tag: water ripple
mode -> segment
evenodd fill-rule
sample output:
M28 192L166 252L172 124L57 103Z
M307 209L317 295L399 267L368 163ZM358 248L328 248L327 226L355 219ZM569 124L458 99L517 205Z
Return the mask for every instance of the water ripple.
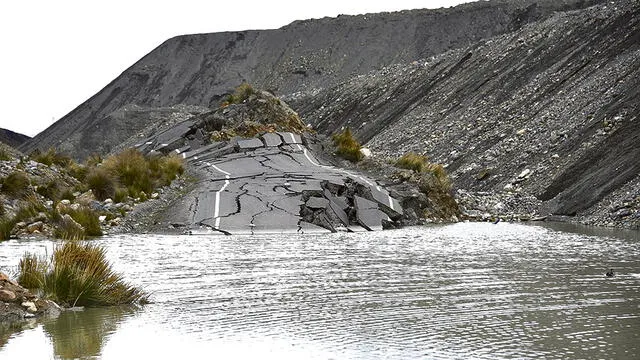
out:
M101 356L116 359L123 354L116 349L126 344L149 345L162 357L172 354L170 349L187 344L194 352L215 350L220 358L406 359L411 358L447 359L546 358L640 358L640 291L640 248L634 240L561 232L541 227L507 224L458 224L449 226L414 228L380 233L289 236L221 237L126 236L97 240L108 248L109 257L126 278L152 292L154 302L135 315L124 318L121 329L110 334ZM42 243L10 241L0 245L0 267L12 267L24 250L43 250ZM619 273L609 280L603 274L611 266ZM10 348L0 348L0 356Z

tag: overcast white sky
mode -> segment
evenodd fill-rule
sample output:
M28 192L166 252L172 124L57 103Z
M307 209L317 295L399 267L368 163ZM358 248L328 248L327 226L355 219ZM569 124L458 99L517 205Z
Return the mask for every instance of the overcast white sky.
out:
M270 0L212 1L190 0L171 1L159 0L154 1L114 0L100 2L75 0L12 0L1 2L0 11L0 127L33 136L58 120L105 86L127 68L165 40L176 35L237 30L278 28L296 20L348 14L357 14L408 9L450 7L470 0L383 0L351 1L347 0L291 1Z

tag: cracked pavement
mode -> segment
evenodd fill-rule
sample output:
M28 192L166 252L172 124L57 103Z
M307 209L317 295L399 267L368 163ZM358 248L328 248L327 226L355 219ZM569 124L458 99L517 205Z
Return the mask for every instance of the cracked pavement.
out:
M205 144L192 140L193 124L177 124L179 125L139 145L140 149L148 153L173 151L181 156L203 176L194 190L172 212L178 219L171 221L193 232L217 232L225 234L288 233L322 233L340 231L372 231L394 226L393 222L401 217L402 209L398 201L390 197L388 193L372 180L361 175L321 163L304 144L304 140L300 135L292 133L266 133L259 137L250 139L235 138L228 143Z

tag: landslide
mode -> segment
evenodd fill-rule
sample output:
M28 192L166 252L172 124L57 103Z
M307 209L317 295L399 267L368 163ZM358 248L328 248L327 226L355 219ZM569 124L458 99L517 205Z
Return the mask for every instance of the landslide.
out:
M444 163L458 188L473 190L533 195L543 202L542 213L577 217L584 222L599 225L617 225L637 228L640 220L640 91L640 1L614 1L582 10L557 13L545 20L523 26L520 30L477 42L469 46L424 59L409 65L397 65L356 77L312 96L302 94L286 99L319 132L329 134L348 126L379 157L397 157L408 151L427 153L435 162Z
M452 49L464 47L481 39L516 30L524 25L547 17L554 12L584 7L604 0L521 0L517 1L496 0L467 4L448 9L420 10L298 21L277 30L261 30L178 36L168 40L125 71L104 88L53 125L20 147L25 154L37 149L45 150L54 147L78 159L83 159L95 152L106 152L129 137L163 120L153 116L119 117L118 111L125 106L138 106L142 108L167 108L179 104L213 107L235 86L244 81L279 94L287 94L332 86L356 74L363 74L393 63L407 63Z

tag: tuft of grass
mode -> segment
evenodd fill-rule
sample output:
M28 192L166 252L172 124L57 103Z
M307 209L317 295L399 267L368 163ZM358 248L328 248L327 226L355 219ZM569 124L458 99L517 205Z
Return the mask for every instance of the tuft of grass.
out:
M86 206L81 206L76 210L70 209L65 212L83 228L83 238L87 236L101 236L103 235L97 213L90 208Z
M25 197L29 194L30 190L30 180L28 176L25 172L21 171L14 171L5 178L2 182L2 186L1 191L8 196L16 199L20 199Z
M121 275L114 272L106 258L106 252L104 248L94 244L69 241L56 247L50 260L45 265L41 265L42 260L36 260L33 265L34 254L26 254L23 258L26 270L29 271L27 279L36 279L29 284L37 283L37 289L42 290L45 296L65 306L94 306L127 304L148 302L147 294L140 289L130 285L123 280ZM21 273L18 278L22 277Z
M94 167L103 162L103 159L101 155L97 154L93 154L89 156L86 161L86 165L90 167Z
M44 275L47 269L47 262L46 258L40 257L26 252L25 255L20 259L18 269L19 267L19 275L17 279L18 283L24 287L30 289L36 289L41 288L44 283Z
M13 159L13 158L10 153L3 148L0 148L0 161L9 161Z
M168 155L170 156L156 157L149 159L149 168L151 173L151 177L156 180L156 187L169 185L171 182L184 173L184 168L183 159L175 154Z
M29 158L37 162L44 164L48 166L55 165L65 168L72 162L71 158L58 152L54 148L50 148L47 152L42 152L39 150L34 150L29 156Z
M395 164L396 167L415 171L416 172L421 172L426 171L429 165L428 157L424 155L420 155L413 152L408 152L398 159Z
M100 167L89 170L85 180L88 187L93 193L95 197L99 200L103 201L108 198L112 198L115 194L116 182L112 175L106 170Z
M251 96L255 92L251 85L247 83L243 83L234 89L234 93L229 95L226 100L222 103L221 107L225 107L232 104L238 104L243 102Z
M62 199L62 195L64 190L65 190L64 185L59 182L55 180L51 180L44 185L38 186L36 192L46 198L50 199L55 202L56 202Z
M353 136L350 129L346 128L342 133L335 134L331 137L337 149L336 151L337 155L345 159L355 163L363 159L363 155L361 152L361 145Z
M85 239L85 232L84 228L69 215L64 213L64 215L60 214L54 209L52 212L52 218L54 226L53 233L54 237L57 238L67 240L81 240Z
M149 166L149 162L141 152L136 149L131 148L108 158L103 163L103 167L118 180L118 182L129 190L129 195L135 198L142 192L149 194L154 190L154 181Z
M118 187L120 188L117 188L114 195L113 200L116 203L120 203L125 202L128 198L128 190L124 188Z
M4 241L9 239L11 235L13 229L17 222L15 218L11 218L5 215L1 216L0 217L0 241Z
M34 217L41 212L46 212L47 210L44 204L33 194L26 197L20 204L16 211L14 219L18 222L26 220Z
M77 163L73 161L72 160L66 168L66 171L69 175L82 182L84 182L85 181L89 171L88 167Z

